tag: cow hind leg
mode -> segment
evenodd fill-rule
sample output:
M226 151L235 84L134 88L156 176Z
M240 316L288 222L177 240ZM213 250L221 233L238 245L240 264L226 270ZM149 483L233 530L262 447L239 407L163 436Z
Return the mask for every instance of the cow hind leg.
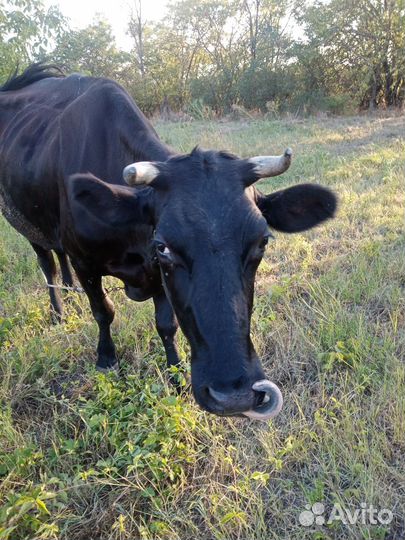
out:
M49 290L51 313L51 319L53 324L61 323L63 312L63 305L59 290L51 286L56 285L57 270L54 258L52 252L43 248L37 244L31 243L32 246L37 256L38 262L44 274Z
M74 281L71 269L69 263L68 259L65 253L61 251L56 252L58 258L62 276L62 282L65 287L73 287Z
M119 366L117 360L115 348L111 335L110 326L115 316L114 306L102 286L102 277L84 269L72 260L72 265L89 300L92 312L99 328L99 338L97 350L98 356L96 367L97 371L104 371L117 370Z

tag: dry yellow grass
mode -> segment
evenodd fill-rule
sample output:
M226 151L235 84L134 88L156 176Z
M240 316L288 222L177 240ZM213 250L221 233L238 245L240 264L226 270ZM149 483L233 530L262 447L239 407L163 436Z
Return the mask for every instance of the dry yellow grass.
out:
M278 234L259 270L252 333L269 375L282 387L285 398L284 412L269 425L214 417L200 411L188 394L176 399L166 382L163 349L154 329L151 303L137 304L125 300L121 292L112 293L119 312L113 327L124 368L124 380L96 375L94 369L96 329L84 298L72 296L66 325L52 328L48 322L47 295L30 246L1 219L0 270L0 397L1 401L0 464L0 538L19 540L24 538L93 539L310 539L399 539L405 536L405 358L404 117L361 117L338 119L236 123L161 124L156 127L166 141L182 151L190 151L192 144L228 150L244 156L293 147L296 159L287 174L261 184L266 191L302 181L319 182L335 189L341 204L335 221L305 234L290 236ZM364 504L393 511L391 523L334 523L304 527L299 521L301 511L317 502L325 504L327 516L335 502L352 512ZM188 356L185 340L181 339L183 357Z

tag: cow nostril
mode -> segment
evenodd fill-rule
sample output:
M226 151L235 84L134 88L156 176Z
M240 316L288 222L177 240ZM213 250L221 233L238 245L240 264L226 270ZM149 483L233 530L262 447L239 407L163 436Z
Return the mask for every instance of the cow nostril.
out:
M229 415L238 414L250 409L255 406L255 392L252 391L252 388L241 390L233 390L228 392L224 392L219 390L215 390L211 387L207 387L207 393L212 404L215 404L215 408L219 409Z
M269 396L265 393L267 392L260 391L256 391L255 389L254 394L255 395L254 402L254 406L257 407L265 403L269 400Z

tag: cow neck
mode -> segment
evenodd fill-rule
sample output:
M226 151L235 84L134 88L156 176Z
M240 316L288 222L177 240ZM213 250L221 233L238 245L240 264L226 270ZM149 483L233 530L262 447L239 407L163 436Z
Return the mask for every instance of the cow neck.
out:
M156 137L146 143L144 147L141 152L141 156L138 157L137 161L166 161L171 157L176 154L171 148L166 145L157 137Z

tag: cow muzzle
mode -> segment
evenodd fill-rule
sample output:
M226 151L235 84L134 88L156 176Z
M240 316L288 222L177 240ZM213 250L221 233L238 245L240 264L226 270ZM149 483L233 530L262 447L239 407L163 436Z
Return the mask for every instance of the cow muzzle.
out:
M269 380L264 379L255 382L252 386L250 391L246 393L241 393L231 394L220 392L209 387L208 393L212 402L211 412L222 415L242 415L250 418L256 420L266 421L276 416L282 410L283 400L282 394L278 386Z

